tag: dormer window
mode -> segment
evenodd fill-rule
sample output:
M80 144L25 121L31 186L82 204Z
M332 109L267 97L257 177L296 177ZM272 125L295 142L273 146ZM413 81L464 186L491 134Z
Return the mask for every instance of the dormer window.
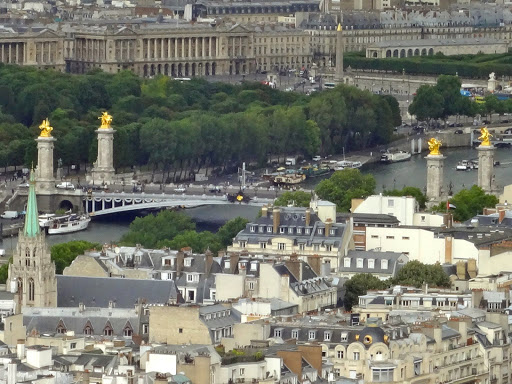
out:
M344 332L342 334L341 332L341 337L340 341L343 342L347 342L348 340L348 333Z
M316 331L314 330L310 330L308 333L308 339L310 340L314 340L316 337Z
M193 280L193 275L191 274L187 274L187 282L192 282Z
M297 329L293 329L295 330L292 330L291 334L291 338L294 339L298 339L299 335L299 330Z
M363 259L361 258L357 258L357 268L363 268Z
M258 231L261 233L265 232L264 231L264 226L259 226Z
M331 331L325 331L324 334L324 341L330 341L331 339L331 333L332 335Z
M135 258L135 262L139 264L140 264L141 260L141 256L140 255L136 255Z
M310 229L309 228L305 228L305 234L308 235L310 234Z
M272 233L272 228L273 227L269 226L267 228L267 233Z
M330 235L335 235L336 234L336 230L335 229L331 229L330 231Z
M344 260L344 268L350 268L351 260L349 257L345 257Z
M384 269L382 270L388 269L388 260L386 259L382 259L381 262L381 269Z
M252 225L250 227L250 232L255 232L256 230L256 226Z
M296 227L296 232L297 234L301 234L302 232L302 228L298 227L297 229Z
M224 265L225 268L228 269L230 268L230 260L225 260Z
M190 258L185 258L184 261L184 266L189 267L191 266L191 263L192 259Z
M322 228L318 228L317 233L319 234L317 235L322 235L323 234L323 230L325 229Z
M291 234L293 234L293 227L289 227L288 229L288 233Z
M374 269L375 260L373 259L368 259L368 268L370 269Z
M282 328L278 328L274 330L274 337L282 337Z
M241 248L245 248L246 246L246 241L239 241L239 245Z
M279 230L280 233L283 234L285 233L285 228L284 227L280 227Z

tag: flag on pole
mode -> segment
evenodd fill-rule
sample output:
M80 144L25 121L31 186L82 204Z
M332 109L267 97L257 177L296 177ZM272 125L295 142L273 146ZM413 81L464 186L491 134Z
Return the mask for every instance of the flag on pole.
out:
M449 211L451 209L456 209L456 207L453 203L452 205L449 201L447 201L446 206L446 210Z

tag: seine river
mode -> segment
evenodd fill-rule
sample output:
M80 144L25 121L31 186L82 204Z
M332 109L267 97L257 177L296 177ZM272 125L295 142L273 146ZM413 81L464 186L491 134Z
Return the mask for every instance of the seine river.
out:
M413 186L423 189L426 183L426 165L425 155L416 155L409 161L391 164L372 164L364 167L361 172L373 174L377 182L377 192L395 187L400 189L406 186ZM133 217L112 217L93 220L86 231L65 235L47 236L48 242L53 244L75 240L84 240L101 243L115 243L126 232ZM242 216L248 219L254 219L259 211L257 207L232 205L228 206L207 206L184 210L196 223L199 230L205 230L216 231L225 221L238 216ZM454 192L475 184L477 180L477 170L469 171L456 171L455 168L458 162L465 159L469 160L477 158L477 150L468 148L460 148L458 149L447 149L442 152L447 157L445 161L444 184L446 190L451 180ZM501 164L495 168L496 181L500 187L512 183L512 149L497 149L496 158ZM16 246L17 237L3 239L2 247L8 251ZM321 179L311 179L310 183L305 185L306 189L314 187Z
M423 190L426 186L426 152L420 155L415 155L408 161L390 164L374 163L364 166L361 171L365 173L373 174L376 180L376 187L378 193L385 189L401 189L405 186L412 186L417 187ZM454 193L462 189L467 188L477 183L477 170L463 171L456 171L456 164L462 160L466 160L477 159L477 150L469 148L455 148L453 149L446 149L441 152L446 156L444 172L444 183L445 189L448 190L448 186L451 180ZM501 188L505 185L512 183L512 149L502 149L498 148L496 152L495 160L500 162L501 165L495 167L496 182ZM319 182L319 179L311 179L311 183L306 185L307 188L311 188Z

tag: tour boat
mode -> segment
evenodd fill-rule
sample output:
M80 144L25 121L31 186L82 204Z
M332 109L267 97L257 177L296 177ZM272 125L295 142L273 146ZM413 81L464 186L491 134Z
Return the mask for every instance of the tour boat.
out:
M321 167L311 166L303 166L299 171L299 173L304 175L307 177L316 177L324 175L330 172L330 168L319 166Z
M52 235L55 234L62 234L75 232L87 229L91 219L88 215L83 215L71 214L69 215L61 216L53 218L53 219L48 227L48 234Z
M363 164L359 161L355 161L341 160L343 161L338 161L336 164L335 170L345 169L346 168L358 168L362 167Z
M383 162L388 163L392 163L404 161L409 160L412 156L410 152L399 150L401 151L382 153L380 161Z
M475 166L473 162L469 160L462 160L457 164L456 169L458 171L464 171L468 170L475 169Z
M304 174L300 174L294 173L295 174L291 174L281 175L274 178L274 184L281 185L293 185L298 184L302 182L307 178Z
M39 218L39 223L40 227L44 228L49 227L53 220L56 216L55 214L41 214L43 215L39 215L38 220Z

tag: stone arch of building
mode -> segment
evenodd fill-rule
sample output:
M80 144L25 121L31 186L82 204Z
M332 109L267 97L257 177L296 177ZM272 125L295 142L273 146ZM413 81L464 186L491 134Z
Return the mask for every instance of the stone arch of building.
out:
M72 211L73 207L73 203L70 201L66 199L62 199L64 200L61 200L58 206L59 209L63 209L67 211L71 209Z

